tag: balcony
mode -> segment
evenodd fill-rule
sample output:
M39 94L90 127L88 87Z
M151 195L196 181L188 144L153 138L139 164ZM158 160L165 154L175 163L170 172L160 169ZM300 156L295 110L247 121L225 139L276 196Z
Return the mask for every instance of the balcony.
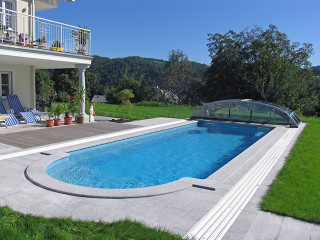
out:
M22 48L36 48L45 51L53 51L69 53L90 56L91 35L91 31L87 29L68 25L26 14L20 13L6 9L0 8L0 45L13 46L18 46Z

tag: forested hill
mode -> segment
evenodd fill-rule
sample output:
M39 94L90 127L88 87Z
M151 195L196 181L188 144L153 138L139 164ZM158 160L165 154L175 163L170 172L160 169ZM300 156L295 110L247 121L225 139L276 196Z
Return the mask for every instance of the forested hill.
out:
M313 71L313 75L316 76L320 76L320 64L319 66L315 66L311 67L312 71Z
M106 57L94 56L91 66L88 71L97 75L102 85L112 87L116 87L123 76L126 70L127 70L128 75L133 76L135 80L142 82L147 86L153 86L157 85L163 76L163 69L165 65L166 61L157 59L148 58L144 58L136 56L130 57L111 59ZM194 62L191 62L193 68L199 75L205 72L208 66L207 65Z

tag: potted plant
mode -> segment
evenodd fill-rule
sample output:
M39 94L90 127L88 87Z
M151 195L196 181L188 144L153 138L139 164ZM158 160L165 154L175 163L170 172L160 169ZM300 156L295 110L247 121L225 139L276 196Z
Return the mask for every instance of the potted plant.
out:
M62 43L58 40L56 40L56 42L55 40L50 48L50 50L59 51L63 52Z
M28 42L28 40L25 34L21 33L20 32L19 37L17 44L20 46L34 47L33 46L35 45L31 42Z
M48 118L46 121L46 127L53 127L53 120L52 118L54 114L53 115L53 111L52 108L47 108L47 112Z
M84 117L82 112L81 111L83 103L84 105L85 99L85 88L81 87L79 87L78 92L77 96L76 94L79 104L79 113L77 117L77 123L82 124L84 123Z
M63 104L64 114L65 112L64 123L66 125L71 125L72 123L72 118L75 114L76 110L75 102L76 102L75 100L77 96L75 94L73 99L69 95L67 98L67 102Z
M36 40L36 41L38 44L38 48L41 49L46 49L46 42L45 35L42 35L41 38Z
M84 55L86 54L86 50L85 48L90 35L90 32L87 30L86 26L80 27L82 26L78 25L79 29L75 29L72 31L72 35L75 40L76 44L76 50L78 54L82 54Z
M80 124L84 124L84 118L83 114L79 113L81 114L78 114L77 119L77 123Z
M61 125L61 121L60 116L63 112L63 108L62 105L58 104L56 105L55 106L53 111L54 113L54 126L59 126Z

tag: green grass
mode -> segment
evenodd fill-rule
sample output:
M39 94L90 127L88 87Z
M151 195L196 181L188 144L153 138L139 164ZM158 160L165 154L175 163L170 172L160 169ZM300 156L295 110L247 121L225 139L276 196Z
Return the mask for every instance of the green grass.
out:
M308 123L306 127L298 139L289 156L286 161L285 165L278 175L261 204L261 210L268 211L316 223L320 223L320 118L312 117L307 118L303 118L302 121Z
M179 106L171 105L163 107L156 107L142 106L132 105L131 116L125 115L126 118L137 120L147 119L159 117L180 118L189 118L199 107L195 107ZM96 104L94 108L96 112L96 115L101 116L105 116L117 118L120 118L121 114L121 110L120 110L118 105L110 104ZM86 112L89 112L90 105L86 103Z
M111 223L76 221L70 219L52 218L47 219L19 213L12 210L6 207L0 207L0 239L13 240L23 239L24 240L29 240L59 239L68 240L75 239L80 240L84 239L115 240L133 239L136 240L150 240L154 239L161 240L175 240L182 239L180 236L171 234L160 230L147 227L137 222L132 222L127 220Z

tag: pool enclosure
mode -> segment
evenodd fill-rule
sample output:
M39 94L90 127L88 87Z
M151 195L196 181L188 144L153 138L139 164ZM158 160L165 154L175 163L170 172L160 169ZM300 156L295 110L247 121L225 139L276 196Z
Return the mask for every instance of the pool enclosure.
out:
M266 102L254 101L250 99L233 99L229 100L224 100L212 102L204 105L194 112L190 119L207 119L224 120L239 121L259 123L281 124L285 125L289 125L293 127L299 127L301 121L297 115L290 109L286 107L271 103Z

